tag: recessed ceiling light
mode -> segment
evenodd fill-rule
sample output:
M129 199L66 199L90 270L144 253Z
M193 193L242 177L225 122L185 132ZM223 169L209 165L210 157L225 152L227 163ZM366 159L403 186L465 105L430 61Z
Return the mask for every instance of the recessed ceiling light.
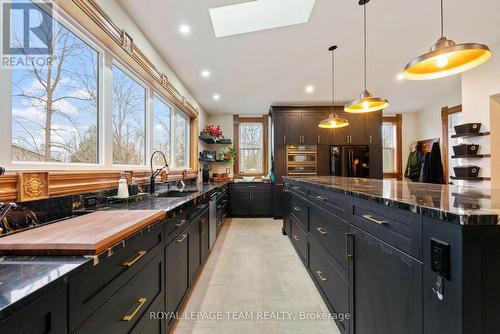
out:
M179 27L179 32L184 35L186 35L190 33L191 32L191 28L188 25L184 24Z
M404 74L403 73L399 73L397 76L397 80L401 80L400 81L404 80Z
M214 94L213 97L214 100L220 100L220 95L218 94Z
M211 73L211 72L207 70L204 70L201 72L201 76L205 78L206 78L210 77Z
M305 91L310 94L314 92L314 86L310 85L308 85L307 87L306 85Z

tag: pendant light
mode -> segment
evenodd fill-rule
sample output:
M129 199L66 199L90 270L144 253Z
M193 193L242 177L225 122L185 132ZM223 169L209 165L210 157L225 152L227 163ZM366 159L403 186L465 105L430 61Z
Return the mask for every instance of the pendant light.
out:
M404 78L411 80L427 80L445 77L463 72L478 66L488 60L491 56L491 52L487 45L476 43L469 43L457 44L452 40L447 39L444 35L444 27L443 0L441 0L441 36L438 40L430 49L430 51L414 59L407 64L403 73Z
M327 119L320 121L318 127L332 129L345 127L349 125L348 121L342 118L338 117L338 115L334 114L335 98L335 87L334 64L334 51L338 48L335 44L328 49L332 54L332 107L333 111L332 112Z
M365 113L377 111L387 108L389 105L388 100L376 97L375 97L366 89L367 85L367 39L366 16L366 4L371 0L360 0L359 5L363 6L363 10L364 40L364 91L359 95L357 100L352 101L345 105L345 111L351 113Z

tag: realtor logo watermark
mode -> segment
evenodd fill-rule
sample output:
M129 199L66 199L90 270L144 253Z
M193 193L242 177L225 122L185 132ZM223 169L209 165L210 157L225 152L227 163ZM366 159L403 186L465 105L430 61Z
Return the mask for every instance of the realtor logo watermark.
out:
M30 66L43 67L48 65L52 61L53 43L53 18L52 20L53 8L52 3L47 1L2 1L2 29L3 33L2 58L1 63L2 67L17 67Z

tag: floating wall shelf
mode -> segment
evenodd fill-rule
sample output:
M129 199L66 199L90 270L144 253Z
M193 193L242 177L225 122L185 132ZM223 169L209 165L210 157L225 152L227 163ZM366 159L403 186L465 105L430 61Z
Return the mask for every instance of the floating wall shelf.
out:
M456 134L451 136L451 138L460 138L477 137L490 135L490 134L489 130L488 132L478 132L472 133Z
M229 139L218 139L213 137L207 136L199 136L199 139L208 144L212 144L227 145L231 145L232 143L233 142Z
M490 181L491 179L491 177L461 177L451 176L450 178L454 180L459 180L476 181Z
M465 158L475 159L488 158L490 157L490 154L477 154L475 155L454 155L451 157L452 159Z

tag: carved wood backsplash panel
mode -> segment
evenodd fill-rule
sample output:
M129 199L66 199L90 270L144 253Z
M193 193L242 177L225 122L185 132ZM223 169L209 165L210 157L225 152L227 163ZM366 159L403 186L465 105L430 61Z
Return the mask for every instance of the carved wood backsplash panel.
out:
M21 171L19 172L10 172L3 176L0 176L0 202L23 202L36 200L59 196L85 193L116 188L120 177L120 171L50 171L46 172L40 171ZM171 171L167 174L163 173L158 179L166 182L187 179L196 179L198 175L196 170ZM149 182L150 171L126 171L127 178L130 182L132 176L136 178L138 184L145 184Z

